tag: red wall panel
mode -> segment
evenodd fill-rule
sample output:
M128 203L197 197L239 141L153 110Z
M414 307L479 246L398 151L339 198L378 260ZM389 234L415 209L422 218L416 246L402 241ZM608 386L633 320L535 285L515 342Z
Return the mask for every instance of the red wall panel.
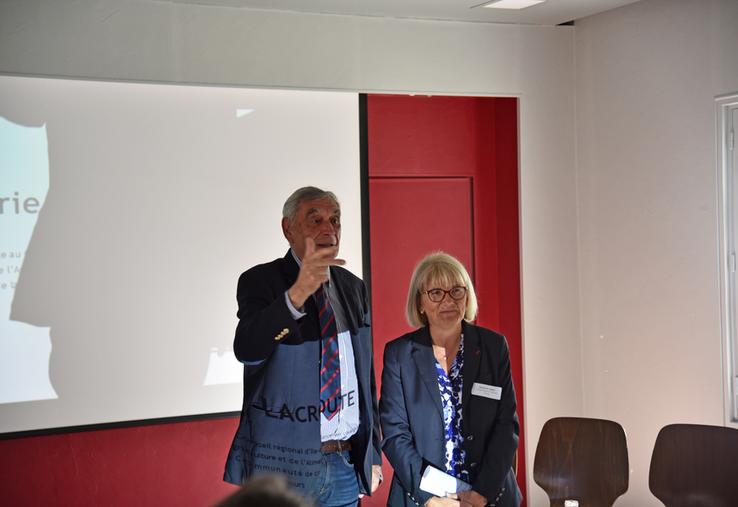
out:
M229 418L90 431L12 439L0 441L0 504L15 507L49 505L80 506L210 506L233 491L235 487L222 481L225 459L238 423L238 418Z
M479 148L476 105L480 99L468 97L412 97L396 95L370 95L368 99L367 115L369 132L368 144L370 177L423 176L472 176L478 161L477 153Z
M405 305L410 276L418 260L430 251L443 250L455 256L468 265L472 258L471 195L471 186L469 178L372 178L369 185L370 205L372 220L370 227L372 259L390 259L390 262L377 262L372 264L372 292L378 296L373 300L373 334L376 343L384 343L411 330L405 319ZM375 364L381 365L381 350L375 350Z

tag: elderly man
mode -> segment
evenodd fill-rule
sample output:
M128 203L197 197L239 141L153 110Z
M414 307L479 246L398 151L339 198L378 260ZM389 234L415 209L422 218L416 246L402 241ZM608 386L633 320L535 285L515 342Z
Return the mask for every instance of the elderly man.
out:
M224 480L240 485L249 475L268 472L284 474L292 487L311 498L320 506L357 505L359 496L375 491L381 480L380 443L367 292L362 280L341 267L345 262L337 257L340 243L340 207L335 194L313 187L296 189L283 206L282 230L291 247L284 257L252 268L240 276L237 292L239 321L234 342L235 355L244 365L244 398L241 420L228 457Z

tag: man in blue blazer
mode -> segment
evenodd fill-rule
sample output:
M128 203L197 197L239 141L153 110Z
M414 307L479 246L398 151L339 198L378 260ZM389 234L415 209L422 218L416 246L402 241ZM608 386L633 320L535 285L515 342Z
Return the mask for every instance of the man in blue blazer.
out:
M239 321L234 342L234 354L244 365L244 396L241 420L227 460L224 480L239 485L252 474L277 473L285 475L291 486L323 506L356 505L360 495L373 493L381 480L381 454L367 291L361 280L340 266L345 262L337 257L340 240L340 207L335 194L313 187L305 187L293 192L283 207L282 230L291 247L284 257L252 268L240 276L237 292Z

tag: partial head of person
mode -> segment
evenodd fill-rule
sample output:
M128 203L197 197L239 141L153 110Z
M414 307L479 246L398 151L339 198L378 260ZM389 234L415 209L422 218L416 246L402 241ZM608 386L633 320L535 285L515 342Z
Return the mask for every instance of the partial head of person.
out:
M469 275L463 264L454 257L444 252L435 252L424 257L417 265L411 278L407 299L406 316L410 326L421 327L427 325L431 327L448 328L460 325L461 321L473 321L477 313L477 301L475 291Z
M304 258L308 238L313 239L316 249L325 248L333 248L338 249L340 242L341 228L340 205L334 193L315 187L310 186L300 188L290 195L283 206L282 230L293 251L300 260Z
M283 476L274 474L255 476L249 479L244 483L243 487L217 504L216 507L311 507L313 503L289 488L287 481Z

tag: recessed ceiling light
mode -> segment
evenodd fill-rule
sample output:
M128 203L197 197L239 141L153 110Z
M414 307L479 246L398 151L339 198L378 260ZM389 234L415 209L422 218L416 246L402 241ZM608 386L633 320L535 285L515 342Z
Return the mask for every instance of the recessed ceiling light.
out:
M481 6L487 8L510 9L522 9L536 5L544 2L546 0L494 0Z

